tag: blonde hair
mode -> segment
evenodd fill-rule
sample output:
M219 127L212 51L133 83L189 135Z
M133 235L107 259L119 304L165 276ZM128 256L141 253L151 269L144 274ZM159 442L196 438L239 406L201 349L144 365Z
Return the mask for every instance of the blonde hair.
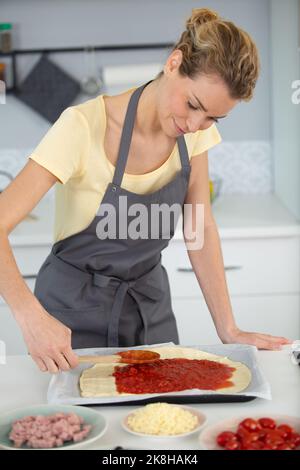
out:
M240 100L249 101L253 96L254 89L257 81L260 69L260 64L257 47L248 33L236 26L233 22L224 20L213 10L203 8L193 9L191 15L186 22L186 29L182 34L179 40L174 46L172 52L177 49L182 50L182 62L179 68L179 74L193 79L200 74L205 74L209 75L216 74L220 77L228 87L231 98ZM164 72L161 71L156 78L162 76Z

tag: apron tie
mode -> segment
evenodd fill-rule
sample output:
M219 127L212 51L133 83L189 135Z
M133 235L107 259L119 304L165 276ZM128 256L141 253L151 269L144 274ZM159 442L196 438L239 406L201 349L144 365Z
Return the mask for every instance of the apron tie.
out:
M136 279L126 281L114 276L105 275L96 271L92 272L80 269L69 263L67 263L52 252L51 257L52 261L56 264L59 269L64 271L67 276L75 272L79 276L88 280L92 278L93 285L100 287L106 287L110 284L117 287L111 311L109 318L107 343L108 347L119 347L119 321L122 310L122 306L127 292L132 296L137 304L139 313L143 324L144 332L144 336L143 343L147 344L148 323L147 318L151 315L146 313L147 307L147 303L142 304L146 298L150 304L159 301L164 293L164 285L163 272L161 262L161 256L158 263L146 273Z
M140 302L145 298L152 303L158 301L163 293L162 288L157 287L157 282L160 277L159 275L162 271L161 265L159 261L151 270L134 280L125 281L113 276L104 275L97 272L92 273L94 286L105 287L109 284L115 285L117 288L111 311L109 318L108 333L108 347L119 347L119 322L123 303L127 292L133 297L137 304L139 313L143 324L144 334L143 343L147 345L147 331L148 333L147 317L144 311L145 307L141 308Z

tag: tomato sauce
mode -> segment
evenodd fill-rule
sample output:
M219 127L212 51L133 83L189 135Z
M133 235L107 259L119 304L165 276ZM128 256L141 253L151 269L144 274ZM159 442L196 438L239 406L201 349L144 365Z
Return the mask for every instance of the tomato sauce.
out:
M121 357L122 361L123 362L132 363L151 362L160 358L160 354L157 353L153 351L141 350L131 350L127 351L124 351L116 353Z
M215 390L232 386L234 384L229 380L236 369L227 365L208 360L194 360L182 358L175 358L173 359L160 359L152 363L129 365L121 367L116 365L113 375L115 378L117 391L120 393L131 393L138 394L147 393L170 392L192 389Z

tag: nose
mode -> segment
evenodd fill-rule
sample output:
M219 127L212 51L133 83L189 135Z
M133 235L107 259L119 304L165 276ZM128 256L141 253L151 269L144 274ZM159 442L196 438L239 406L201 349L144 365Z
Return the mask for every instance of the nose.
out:
M188 132L192 132L191 133L195 132L199 130L204 130L211 126L211 122L209 122L202 116L200 117L191 117L187 120L187 124Z
M207 119L206 115L202 112L197 113L189 114L186 124L187 124L188 132L196 132L200 130L204 130L209 128L210 127L212 123L210 119Z
M199 119L197 120L188 120L187 123L188 132L192 133L197 131L200 130L204 130L210 127L213 124L209 121L204 120L206 119Z

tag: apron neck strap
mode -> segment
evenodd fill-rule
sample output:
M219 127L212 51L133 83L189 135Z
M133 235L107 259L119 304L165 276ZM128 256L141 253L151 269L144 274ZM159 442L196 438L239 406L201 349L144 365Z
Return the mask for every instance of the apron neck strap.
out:
M179 150L181 164L183 171L187 174L189 174L190 170L190 165L189 156L186 143L184 136L185 135L181 135L177 137L177 143Z
M121 186L122 181L128 157L132 136L138 102L142 92L147 85L154 80L151 80L136 89L133 93L130 98L125 117L121 138L116 166L113 178L113 184L117 186ZM177 138L177 142L179 149L181 164L185 172L189 172L190 168L189 158L185 140L183 134Z

